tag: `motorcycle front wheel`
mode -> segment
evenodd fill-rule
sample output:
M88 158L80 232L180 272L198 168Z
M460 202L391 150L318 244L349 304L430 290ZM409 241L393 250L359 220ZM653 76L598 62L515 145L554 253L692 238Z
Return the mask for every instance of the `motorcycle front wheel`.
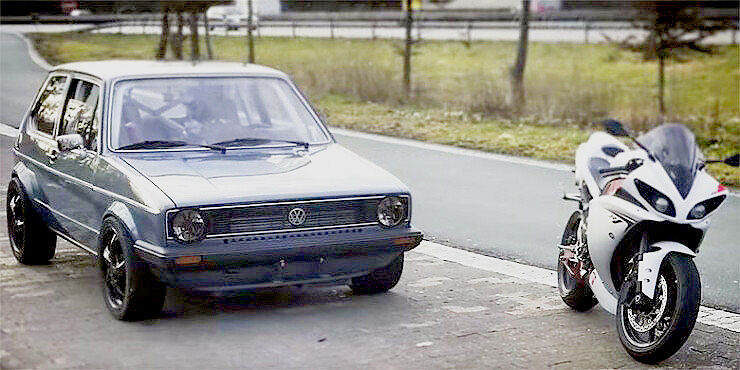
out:
M620 291L616 319L619 338L626 351L635 359L644 363L657 363L669 357L679 350L688 338L694 326L699 311L701 290L700 278L694 262L689 256L673 253L664 258L658 277L654 299L647 304L637 304L627 301L629 294L631 281L626 281Z

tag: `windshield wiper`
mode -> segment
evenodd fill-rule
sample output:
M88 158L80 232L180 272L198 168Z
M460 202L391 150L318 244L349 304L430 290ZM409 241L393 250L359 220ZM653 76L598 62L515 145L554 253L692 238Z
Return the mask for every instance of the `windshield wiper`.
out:
M294 144L294 145L303 146L307 151L310 145L308 142L288 140L273 139L261 138L257 138L245 137L213 143L210 145L216 145L231 146L239 144L244 144L252 146L257 145L268 142L278 142Z
M120 147L118 149L128 150L129 149L150 149L165 148L187 146L194 146L207 148L220 151L220 152L225 154L226 148L218 145L200 144L189 143L184 141L153 140L145 140L147 141L142 141Z

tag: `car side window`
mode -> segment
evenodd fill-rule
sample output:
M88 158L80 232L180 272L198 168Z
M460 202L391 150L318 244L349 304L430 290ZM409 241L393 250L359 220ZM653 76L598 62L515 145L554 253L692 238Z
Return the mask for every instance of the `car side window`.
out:
M64 100L64 91L67 80L67 76L54 76L48 82L41 94L31 117L30 124L31 128L36 130L53 136L54 132L54 127L61 111Z
M100 90L99 86L93 83L83 80L73 79L69 89L68 99L65 108L62 121L59 132L60 135L73 134L77 134L81 135L84 141L86 149L93 150L97 150L97 137L99 130L99 110L98 105Z

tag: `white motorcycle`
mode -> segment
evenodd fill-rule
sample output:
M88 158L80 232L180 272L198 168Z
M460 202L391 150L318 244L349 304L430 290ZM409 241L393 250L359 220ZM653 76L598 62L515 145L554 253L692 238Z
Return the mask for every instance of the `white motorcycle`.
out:
M740 157L735 155L722 161L705 161L695 142L694 136L684 125L672 124L662 125L637 138L630 134L620 122L606 119L603 123L608 133L594 133L576 152L575 180L580 193L564 195L564 199L578 201L579 207L568 220L559 248L558 277L560 295L567 305L578 311L590 310L597 302L615 316L620 341L630 355L641 362L655 363L670 357L684 344L694 327L700 304L701 288L699 274L693 261L710 223L709 217L718 209L728 195L728 191L705 171L705 163L722 162L737 167ZM624 136L632 139L638 147L632 150L613 136Z

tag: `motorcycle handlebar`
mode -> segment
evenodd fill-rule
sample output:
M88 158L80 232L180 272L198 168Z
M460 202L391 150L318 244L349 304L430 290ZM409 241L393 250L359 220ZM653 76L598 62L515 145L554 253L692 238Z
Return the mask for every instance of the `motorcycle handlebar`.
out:
M605 174L620 173L624 173L628 172L628 170L627 166L623 166L619 167L615 167L605 168L599 170L599 173L603 175Z
M629 173L642 165L643 161L639 159L632 159L624 166L612 167L600 169L599 173L603 175L606 174Z

